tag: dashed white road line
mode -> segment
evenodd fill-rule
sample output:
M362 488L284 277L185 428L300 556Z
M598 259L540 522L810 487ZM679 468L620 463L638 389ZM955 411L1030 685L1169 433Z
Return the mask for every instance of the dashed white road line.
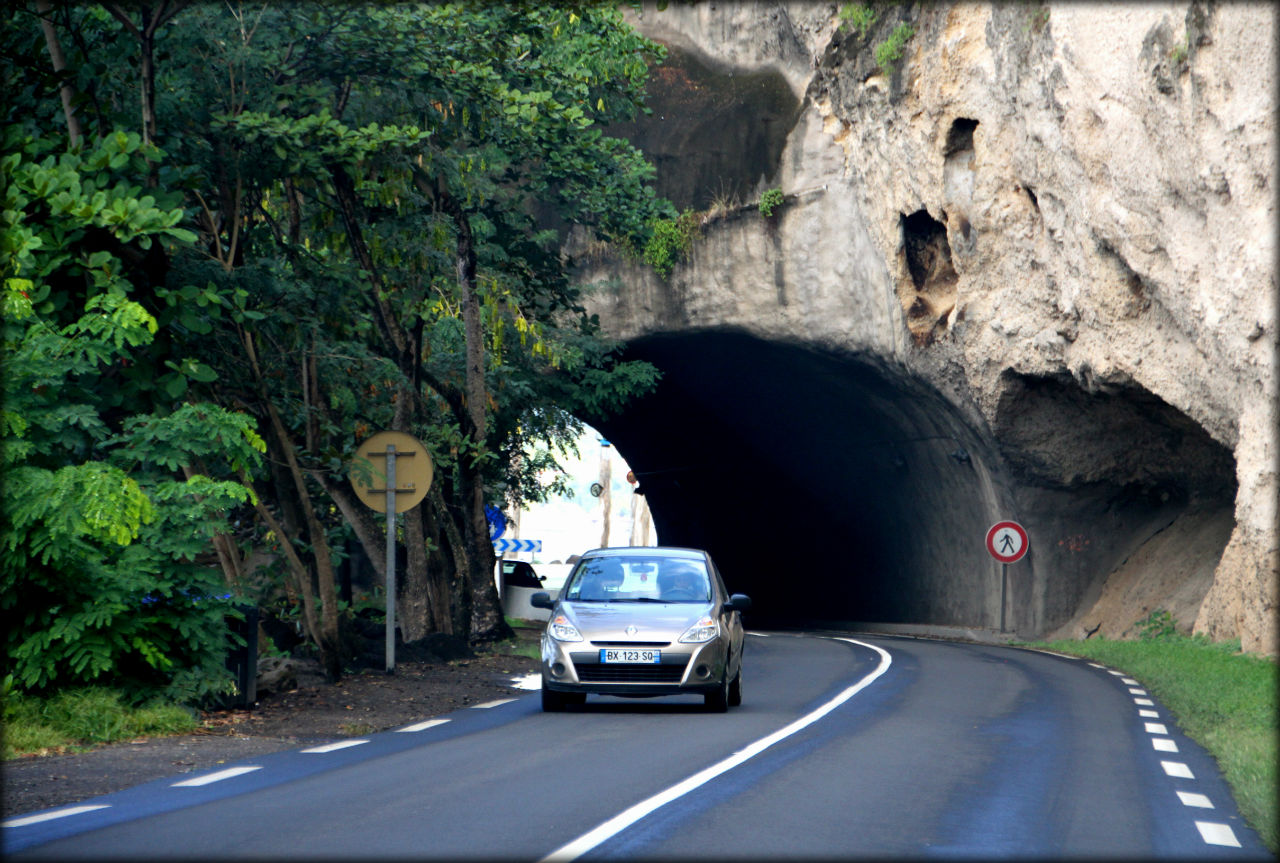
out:
M218 772L173 783L170 787L194 787L209 784L231 778L261 769L261 766L245 766L241 767L230 768Z
M1216 822L1194 821L1195 825L1205 844L1234 847L1242 847L1230 825ZM1141 708L1154 708L1154 702L1138 681L1119 672L1090 662L1095 667L1105 670L1110 674L1121 678L1121 682L1126 685L1135 705ZM1200 793L1175 789L1179 799L1185 807L1214 810L1214 805L1208 796ZM1167 776L1179 779L1195 779L1194 774L1186 763L1162 760L1160 764ZM1152 736L1151 741L1155 751L1175 753L1179 752L1177 744L1170 736ZM1166 724L1159 722L1144 722L1144 730L1150 735L1169 735ZM1160 713L1153 709L1138 709L1138 715L1144 719L1160 719Z
M418 732L450 722L448 719L432 719L396 729L396 733L407 733Z
M301 750L302 753L312 754L315 753L327 753L368 743L369 739L353 739L351 740L346 740Z
M103 803L102 805L87 805L75 806L34 815L25 816L6 820L0 824L4 827L20 827L107 808L111 807Z
M563 863L574 860L658 809L676 800L747 761L779 742L819 720L848 700L886 672L892 661L888 653L877 646L849 638L835 639L869 648L880 654L881 659L876 669L820 707L767 736L758 740L717 763L634 805L549 854L539 863Z
M1195 824L1203 839L1208 844L1235 847L1242 847L1230 825L1220 823L1196 821Z
M471 709L488 709L512 702L517 699L508 698L506 699L501 699L480 704L471 705Z
M1197 793L1184 791L1176 791L1178 797L1185 806L1198 808L1213 809L1215 808L1210 799L1205 795Z

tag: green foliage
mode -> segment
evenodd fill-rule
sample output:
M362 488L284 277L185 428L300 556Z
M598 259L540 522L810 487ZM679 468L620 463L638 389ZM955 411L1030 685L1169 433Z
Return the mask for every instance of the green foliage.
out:
M1273 853L1280 849L1280 820L1276 811L1278 749L1277 740L1277 672L1275 660L1239 653L1239 642L1212 642L1201 636L1192 637L1166 633L1164 615L1152 614L1159 637L1128 641L1097 640L1052 642L1043 646L1054 651L1087 657L1138 678L1172 713L1181 729L1212 753L1227 780L1242 813Z
M904 54L904 46L914 36L915 30L910 24L903 22L897 26L886 40L877 44L874 50L874 56L882 74L887 78L892 76Z
M142 170L146 158L159 156L130 133L111 134L93 151L42 157L48 143L7 135L13 150L0 163L6 183L4 252L14 277L5 280L3 350L6 384L3 399L5 518L0 527L0 610L4 624L5 670L17 691L44 692L63 686L110 680L130 691L158 690L192 702L231 687L223 662L227 645L226 615L233 613L216 572L194 562L213 534L224 530L226 511L248 500L247 488L202 475L178 480L179 471L203 456L234 467L256 465L262 445L245 417L214 406L158 404L124 371L149 351L160 328L154 315L132 298L135 276L126 261L158 240L183 244L195 235L176 226L183 211L165 206L117 173ZM175 364L182 379L208 377L199 363L185 359Z
M8 760L24 754L58 751L73 747L118 741L144 736L157 736L187 733L198 727L198 720L192 711L174 703L155 700L132 707L120 691L98 687L85 687L66 690L48 698L7 693L4 703L4 759Z
M643 250L642 259L649 265L663 278L669 276L676 263L686 259L698 232L698 223L695 213L691 210L686 210L674 218L660 218L653 221L650 226L651 232Z
M1147 617L1136 623L1139 638L1145 640L1152 640L1177 636L1175 621L1169 611L1162 609L1155 609Z
M842 6L840 10L839 15L842 25L846 23L853 27L861 36L865 37L877 19L877 14L874 9L862 3L855 3Z
M779 188L772 188L763 192L758 205L759 211L762 216L767 219L772 217L776 208L782 205L784 198L783 191Z
M227 512L246 516L251 494L236 481L247 471L271 512L313 504L320 526L285 538L314 571L326 543L344 536L341 512L325 494L340 482L359 437L404 422L431 450L444 500L454 498L464 467L476 465L490 497L538 495L536 471L551 465L523 455L530 444L568 440L575 411L611 411L657 377L645 364L623 363L586 314L559 247L567 226L582 226L623 249L643 248L657 219L674 218L674 209L651 191L654 169L633 146L602 131L641 112L649 67L665 50L636 33L612 4L364 4L262 5L249 18L234 4L190 4L156 34L156 147L119 127L136 121L138 42L101 6L61 5L55 24L69 65L58 77L45 74L44 33L29 12L3 34L12 102L3 160L7 279L3 296L6 386L0 420L17 521L0 526L0 543L13 551L0 565L9 667L19 688L38 692L90 681L129 681L193 699L229 686L220 668L228 603L211 564L210 538L227 530ZM462 394L469 370L459 273L471 242L482 329L486 424L473 439ZM57 86L72 83L85 133L80 150L43 135L63 125ZM296 483L260 469L268 445L275 464L298 463ZM237 542L264 542L263 527L244 517ZM410 386L422 399L407 415L397 401Z

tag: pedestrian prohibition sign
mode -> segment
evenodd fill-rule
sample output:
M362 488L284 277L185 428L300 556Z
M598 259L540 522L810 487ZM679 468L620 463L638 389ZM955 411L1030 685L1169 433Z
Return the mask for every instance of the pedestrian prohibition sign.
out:
M1019 523L1012 521L1001 521L993 525L986 534L986 547L993 558L1004 564L1014 563L1022 558L1028 549L1029 543L1027 532Z

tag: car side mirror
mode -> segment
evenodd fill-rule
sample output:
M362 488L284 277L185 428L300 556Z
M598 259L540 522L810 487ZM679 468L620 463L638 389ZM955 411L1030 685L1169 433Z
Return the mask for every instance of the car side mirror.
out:
M725 610L738 611L743 611L748 610L751 606L751 600L746 594L732 594L725 606Z
M537 608L541 608L550 610L555 606L548 592L540 591L533 594L529 600L531 606Z

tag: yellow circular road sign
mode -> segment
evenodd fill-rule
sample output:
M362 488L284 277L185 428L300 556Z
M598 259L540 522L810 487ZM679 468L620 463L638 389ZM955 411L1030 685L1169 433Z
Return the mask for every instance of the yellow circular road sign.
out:
M406 512L421 503L429 489L433 478L433 464L424 446L412 436L403 432L385 431L373 435L360 445L349 469L349 476L354 490L361 501L377 512L387 512L387 465L391 454L395 456L395 512Z

